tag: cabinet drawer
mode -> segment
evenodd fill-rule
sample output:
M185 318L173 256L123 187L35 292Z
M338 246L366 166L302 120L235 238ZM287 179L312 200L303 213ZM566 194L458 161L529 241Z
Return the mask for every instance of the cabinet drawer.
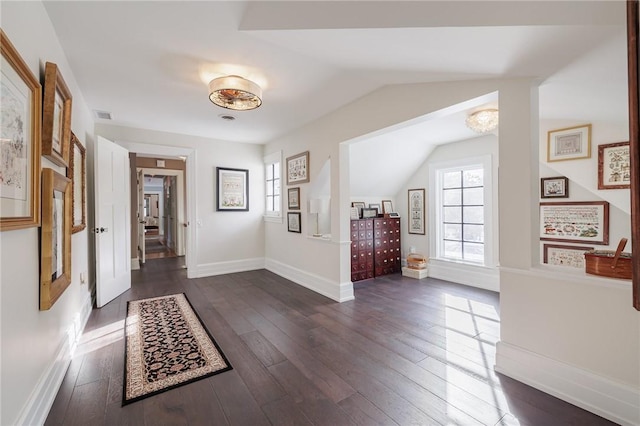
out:
M351 241L357 241L359 239L359 235L357 230L351 232Z

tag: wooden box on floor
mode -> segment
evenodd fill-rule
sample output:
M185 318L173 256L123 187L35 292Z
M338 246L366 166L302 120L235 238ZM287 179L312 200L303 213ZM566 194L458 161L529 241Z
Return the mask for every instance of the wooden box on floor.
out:
M415 269L407 267L402 267L402 275L406 277L418 279L428 278L428 272L427 268L419 269Z

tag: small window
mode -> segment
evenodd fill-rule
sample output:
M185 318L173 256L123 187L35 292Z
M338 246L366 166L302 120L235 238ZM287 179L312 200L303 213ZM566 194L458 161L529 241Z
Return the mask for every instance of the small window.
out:
M279 152L278 154L265 157L265 217L281 217L281 165Z

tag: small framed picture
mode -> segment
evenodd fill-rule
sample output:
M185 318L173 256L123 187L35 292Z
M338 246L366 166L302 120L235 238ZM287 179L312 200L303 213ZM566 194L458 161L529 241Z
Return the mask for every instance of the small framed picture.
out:
M589 201L585 202L540 202L540 240L576 243L585 242L598 245L609 245L609 203L605 201Z
M391 200L382 200L382 212L385 214L394 213L392 202Z
M303 183L309 182L309 151L305 151L305 152L286 158L287 185Z
M72 180L72 233L80 232L86 228L86 204L85 193L86 171L86 150L72 131L71 136L72 148L70 152L70 161L66 176Z
M42 154L49 159L58 165L64 167L68 167L71 147L71 125L72 103L72 95L61 74L56 64L48 62L45 65L45 70L42 123Z
M300 208L300 189L301 188L298 187L294 188L289 188L288 191L288 208L294 210L299 210Z
M425 235L425 189L408 189L409 227L408 232L411 234L416 234Z
M371 208L375 208L378 212L379 215L382 211L381 204L377 203L370 203L368 207Z
M42 208L41 249L40 310L49 310L71 283L71 245L72 215L71 180L49 168L43 168L42 173Z
M547 145L547 162L551 162L560 161L591 158L591 124L580 126L572 127L549 131Z
M351 205L352 207L357 208L358 212L358 217L361 218L362 218L362 211L366 206L367 205L363 202L352 202Z
M363 208L362 211L362 217L363 219L370 218L376 218L378 215L378 210L374 208Z
M216 211L249 211L249 171L245 169L240 169L216 167L217 180L216 193L217 204Z
M291 232L297 233L301 233L301 213L299 212L288 212L287 217L288 231Z
M569 198L569 181L567 177L560 176L558 177L551 177L541 178L541 198Z
M544 243L543 263L556 266L563 266L584 269L585 267L585 262L584 253L595 248L591 247L545 244Z
M601 145L598 146L598 189L623 189L630 188L631 175L629 142L614 143Z
M356 220L360 218L358 208L356 207L351 207L350 210L350 219L352 220Z

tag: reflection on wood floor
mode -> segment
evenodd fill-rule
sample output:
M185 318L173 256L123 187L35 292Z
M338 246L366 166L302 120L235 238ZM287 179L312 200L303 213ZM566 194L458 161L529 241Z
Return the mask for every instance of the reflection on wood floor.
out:
M153 236L145 236L145 255L146 259L168 258L172 257L176 257L178 255L172 249L166 246L163 236L157 235Z

